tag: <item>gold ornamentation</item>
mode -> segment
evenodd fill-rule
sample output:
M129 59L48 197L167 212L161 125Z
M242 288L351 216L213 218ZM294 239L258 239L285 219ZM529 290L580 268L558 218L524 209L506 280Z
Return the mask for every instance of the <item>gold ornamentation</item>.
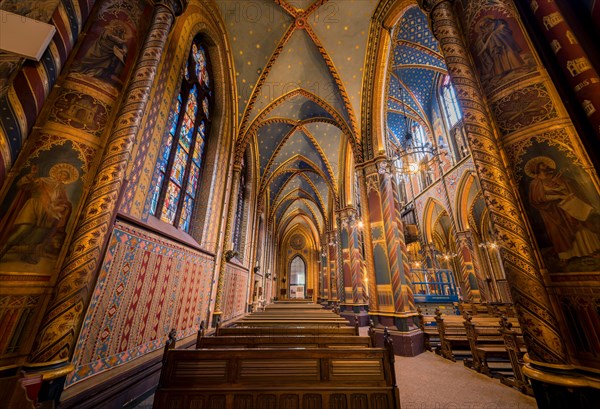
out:
M74 348L95 278L98 261L101 257L104 243L108 238L112 219L123 183L128 160L141 120L140 112L145 110L160 58L164 49L173 20L173 16L167 7L156 7L143 49L133 73L122 104L107 142L105 152L76 229L70 250L59 275L55 295L49 304L47 313L43 320L30 357L32 363L46 362L58 359L69 358Z
M453 78L460 104L463 109L464 119L473 159L492 224L498 239L502 241L502 256L514 299L515 306L521 318L529 323L522 328L531 354L540 360L556 363L563 363L567 361L566 351L559 334L557 321L552 310L552 305L543 282L525 222L522 217L516 194L510 183L510 177L503 164L502 153L497 143L481 92L469 58L469 52L464 44L450 1L443 1L430 13L434 34L439 41L442 51L446 58L449 72Z

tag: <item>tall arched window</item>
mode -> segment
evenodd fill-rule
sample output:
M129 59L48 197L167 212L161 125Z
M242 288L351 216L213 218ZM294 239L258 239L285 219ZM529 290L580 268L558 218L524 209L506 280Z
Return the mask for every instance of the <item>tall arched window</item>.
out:
M450 80L450 76L446 76L443 81L441 89L442 99L442 104L444 108L444 111L449 130L462 118L462 116L454 88Z
M210 115L212 99L212 93L210 77L210 66L206 49L198 35L192 43L189 55L183 68L180 92L168 119L168 133L157 166L158 179L152 195L150 213L164 221L187 232L189 231L191 216L194 208L204 153L210 126Z
M306 266L303 260L300 256L296 256L291 262L290 271L290 286L305 286L306 282Z

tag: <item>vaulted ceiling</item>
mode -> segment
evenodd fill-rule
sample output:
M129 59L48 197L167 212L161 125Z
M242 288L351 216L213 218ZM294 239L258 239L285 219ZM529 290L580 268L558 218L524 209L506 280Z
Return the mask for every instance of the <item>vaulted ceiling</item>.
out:
M387 128L390 141L396 145L401 144L411 124L420 124L429 136L432 132L432 112L438 85L441 78L447 74L447 69L437 41L430 31L427 18L418 7L414 6L407 9L398 22L394 30L394 42L388 75L388 95Z
M256 166L260 175L259 189L266 199L267 218L281 235L301 224L318 235L329 229L334 204L340 200L347 159L363 148L360 138L360 111L365 57L370 24L378 0L263 0L247 1L217 0L227 28L233 55L238 94L239 140L251 145L256 153ZM425 17L415 5L411 15L402 19L400 35L395 41L395 55L405 55L393 63L394 72L389 92L389 124L395 128L392 134L401 133L394 115L401 111L399 89L404 86L411 91L403 98L412 115L426 117L427 99L435 74L444 70L436 43L428 29Z

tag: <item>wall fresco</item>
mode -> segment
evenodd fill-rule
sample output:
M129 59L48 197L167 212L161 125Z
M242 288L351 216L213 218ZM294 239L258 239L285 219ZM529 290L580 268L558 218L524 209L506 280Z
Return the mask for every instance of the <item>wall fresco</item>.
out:
M500 2L476 2L463 0L462 4L464 8L463 15L466 21L465 27L469 27L467 37L473 51L473 55L476 67L480 74L481 83L487 93L499 88L504 88L528 75L536 72L536 62L525 38L517 21L513 16L515 11L509 4Z
M39 62L28 60L24 62L19 60L15 66L14 57L0 54L0 122L0 187L4 181L7 172L15 161L28 134L32 128L40 111L73 47L83 26L89 15L95 0L82 0L74 2L70 0L63 0L58 3L54 0L41 1L23 0L5 0L1 3L0 8L43 21L48 21L48 14L53 9L50 22L58 29Z
M544 263L551 273L562 272L585 272L598 271L600 267L600 198L589 175L562 150L543 141L535 141L524 153L520 159L522 164L519 175L519 186L529 220L535 232Z
M94 150L80 144L59 138L48 137L45 143L31 152L28 160L12 183L0 209L0 266L0 271L11 272L29 272L49 274L53 271L67 235L68 228L72 224L74 209L81 196L88 164L92 159Z

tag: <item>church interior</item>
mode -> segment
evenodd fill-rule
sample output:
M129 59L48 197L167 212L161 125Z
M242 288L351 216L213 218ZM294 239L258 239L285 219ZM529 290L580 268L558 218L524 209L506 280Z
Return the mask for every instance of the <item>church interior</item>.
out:
M21 17L21 30L9 34L31 46L24 21L50 27L53 33L37 59L3 49L0 53L0 399L12 408L128 408L155 392L154 408L399 408L404 382L394 375L394 361L412 365L423 357L490 378L505 388L533 397L538 408L598 408L600 397L600 178L600 3L587 0L0 0L0 11Z

